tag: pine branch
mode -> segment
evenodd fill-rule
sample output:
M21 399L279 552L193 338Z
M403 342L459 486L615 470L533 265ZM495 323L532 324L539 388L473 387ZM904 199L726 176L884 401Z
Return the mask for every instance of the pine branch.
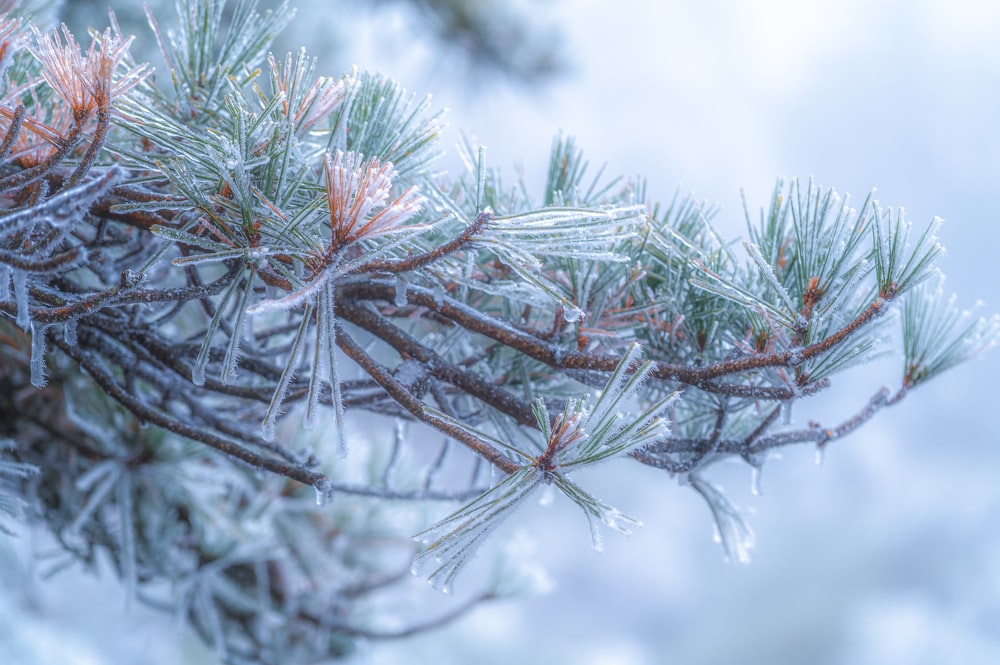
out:
M914 389L1000 341L1000 320L961 312L933 278L941 251L933 223L916 235L900 210L884 209L869 196L856 211L835 192L812 184L780 183L741 250L711 226L714 209L678 195L664 208L648 200L644 180L586 175L589 161L570 137L556 137L538 202L523 180L510 186L469 139L460 149L467 172L451 177L436 172L442 115L386 77L354 70L339 77L318 76L303 50L281 59L269 54L274 36L292 17L286 6L259 13L253 1L180 0L173 28L149 15L150 27L167 63L161 90L133 59L115 20L83 50L67 28L46 34L22 19L0 17L0 52L6 64L0 98L0 426L0 511L46 522L71 559L89 562L105 551L134 596L147 600L155 582L174 589L167 606L188 620L226 658L301 663L340 655L360 638L391 638L430 628L504 592L501 579L450 612L391 631L368 627L351 614L376 592L398 589L404 572L386 548L413 555L412 530L425 542L413 561L435 584L449 588L489 535L529 496L545 485L579 506L599 547L603 524L626 534L637 522L590 494L570 473L621 456L677 474L707 501L728 556L743 561L754 537L742 514L700 473L717 460L738 456L757 471L771 450L789 445L826 446L853 433ZM844 369L897 347L904 357L895 392L885 388L835 426L792 427L793 404L824 392ZM466 502L430 528L405 514L410 503ZM353 439L348 459L326 460L329 438L343 454ZM374 431L389 420L396 426L388 443ZM900 342L885 333L898 322Z

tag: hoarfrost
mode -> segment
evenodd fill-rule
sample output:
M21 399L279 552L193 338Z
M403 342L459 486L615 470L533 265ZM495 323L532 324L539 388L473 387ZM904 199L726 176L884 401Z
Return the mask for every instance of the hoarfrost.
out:
M788 365L792 367L798 366L802 364L804 360L803 352L801 347L795 347L789 351Z
M564 358L564 351L562 347L556 346L553 351L553 361L556 367L561 366Z
M64 189L41 202L5 215L0 222L0 230L4 233L15 233L43 222L57 228L79 219L81 211L88 210L119 178L121 170L114 165L102 175L82 184Z

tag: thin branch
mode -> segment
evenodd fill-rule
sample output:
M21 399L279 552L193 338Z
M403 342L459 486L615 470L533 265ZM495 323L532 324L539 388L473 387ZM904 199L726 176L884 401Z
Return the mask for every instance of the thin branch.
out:
M356 274L386 272L395 274L419 269L458 251L474 240L475 237L493 217L492 210L486 210L478 213L473 221L455 238L429 251L403 259L393 261L381 259L375 260L362 264L351 272Z
M52 343L87 372L105 393L140 419L183 437L206 444L255 468L263 469L312 486L324 486L329 483L328 477L324 474L255 453L247 449L240 443L219 436L176 419L143 403L105 371L91 358L91 354L66 343L57 336L52 336Z
M502 454L499 450L462 430L447 423L442 422L425 411L423 402L413 395L403 384L396 380L390 371L375 360L366 352L338 325L337 330L337 345L370 376L395 400L421 422L427 423L435 429L461 442L504 472L510 474L516 472L520 467Z
M347 301L337 311L340 318L359 326L390 345L403 357L411 357L423 364L431 375L456 387L474 397L510 416L519 424L531 427L538 427L530 403L468 371L446 361L442 357L410 335L370 309L365 303Z
M10 120L10 124L0 146L0 160L4 160L8 157L18 133L21 130L22 124L27 112L26 107L22 104L18 104L15 109L14 113Z
M785 400L800 396L806 387L782 387L736 385L716 380L720 378L771 367L794 367L841 344L863 326L883 314L889 301L880 298L849 324L820 342L800 348L721 361L701 367L656 361L651 376L687 384L709 392L750 399ZM613 371L621 357L614 354L601 354L565 349L451 298L411 284L406 286L408 300L450 320L469 331L487 336L532 358L559 369ZM376 279L362 283L352 283L341 287L345 298L372 299L393 302L396 287ZM824 384L815 386L813 391L824 388Z
M715 444L715 451L722 454L737 455L747 459L752 458L767 450L802 443L811 443L824 446L831 441L845 437L867 422L882 409L899 401L897 397L889 398L889 389L883 388L871 398L867 404L854 415L835 427L829 428L818 426L763 436L765 428L774 424L778 410L773 411L750 435L739 439L720 439ZM670 459L670 455L697 453L713 445L711 438L675 438L671 437L633 453L633 457L644 464L673 471L677 464L675 460Z
M60 144L52 154L42 162L36 165L14 173L0 179L0 192L12 189L20 189L44 177L73 150L79 141L82 133L82 127L79 123L75 123L68 136L64 137Z

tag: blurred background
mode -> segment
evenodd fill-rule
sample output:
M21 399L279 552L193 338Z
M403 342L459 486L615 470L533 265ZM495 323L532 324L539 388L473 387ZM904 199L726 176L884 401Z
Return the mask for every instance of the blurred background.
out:
M754 215L767 203L777 177L810 178L861 200L873 187L884 206L903 206L917 226L941 216L946 284L969 307L982 298L985 313L999 312L1000 180L1000 4L983 0L689 1L527 0L332 2L297 0L298 12L279 49L307 48L333 76L355 65L387 73L449 112L449 150L465 131L487 146L489 160L540 193L553 134L571 133L591 158L591 172L644 174L652 198L668 201L678 190L722 207L717 224L729 237L743 233L742 187ZM601 498L646 524L629 539L609 532L603 554L591 551L585 520L574 506L526 507L505 532L526 531L537 545L534 560L548 570L557 587L547 595L483 607L442 630L363 649L351 663L573 663L581 665L748 664L1000 663L1000 411L996 407L1000 352L994 351L942 377L828 450L820 466L812 448L788 449L763 467L762 495L752 495L749 468L724 464L710 473L750 515L758 542L750 565L727 563L713 539L709 513L699 496L659 473L630 463L586 482ZM23 623L0 622L0 662L97 665L139 662L170 665L208 657L186 632L145 608L128 608L110 573L98 580L69 573L45 582L26 582L31 533L16 541L0 536L0 583L16 592L0 595L0 616L21 612ZM896 388L899 367L891 360L859 369L794 417L801 424L815 414L833 421L861 404L884 383ZM74 28L105 25L104 2L66 2ZM137 2L117 11L123 23L139 7ZM504 533L482 555L487 563ZM453 153L442 165L458 169Z

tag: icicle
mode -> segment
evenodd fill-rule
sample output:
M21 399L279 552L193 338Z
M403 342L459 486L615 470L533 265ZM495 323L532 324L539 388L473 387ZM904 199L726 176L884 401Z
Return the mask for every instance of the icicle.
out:
M274 418L266 418L262 423L262 437L264 441L271 442L277 438L277 427Z
M407 437L407 421L401 418L396 418L394 425L394 440L396 445L402 446Z
M205 382L205 363L196 363L192 370L192 383L196 386L203 386Z
M593 550L596 552L603 552L605 547L604 543L603 536L596 522L591 521L590 526L591 538Z
M75 346L78 344L77 325L77 319L70 319L64 323L63 331L64 341L71 346Z
M405 307L408 303L407 293L408 283L402 275L397 275L395 282L395 294L394 303L396 307L400 308Z
M754 496L758 496L762 495L761 482L761 466L753 466L751 472L751 491Z
M397 418L394 423L394 427L392 445L389 456L382 473L381 483L383 487L391 487L394 483L394 476L396 469L399 456L406 439L407 423L401 418Z
M783 425L790 425L792 421L792 407L793 401L789 400L781 403L781 421Z
M31 323L31 344L30 377L31 384L37 388L41 388L46 386L47 382L45 371L45 343L46 327Z
M450 447L450 440L445 436L439 453L427 468L424 483L424 488L427 489L431 488L438 472L443 468L449 453ZM482 457L476 455L470 480L470 486L475 486L478 479L478 473Z
M29 296L27 279L28 275L24 270L13 269L13 278L14 292L17 309L17 313L16 324L23 330L27 331L30 326Z
M816 445L815 456L815 462L817 466L822 466L824 462L825 458L825 454L826 446L822 444Z
M327 505L333 494L333 486L329 478L325 477L313 485L316 496L316 505L321 507Z
M256 337L253 323L253 319L249 319L243 326L244 342L248 347L252 347L256 346Z
M333 399L337 424L337 455L342 459L347 459L349 452L344 424L344 409L342 401L340 385L338 380L334 377L334 392Z

